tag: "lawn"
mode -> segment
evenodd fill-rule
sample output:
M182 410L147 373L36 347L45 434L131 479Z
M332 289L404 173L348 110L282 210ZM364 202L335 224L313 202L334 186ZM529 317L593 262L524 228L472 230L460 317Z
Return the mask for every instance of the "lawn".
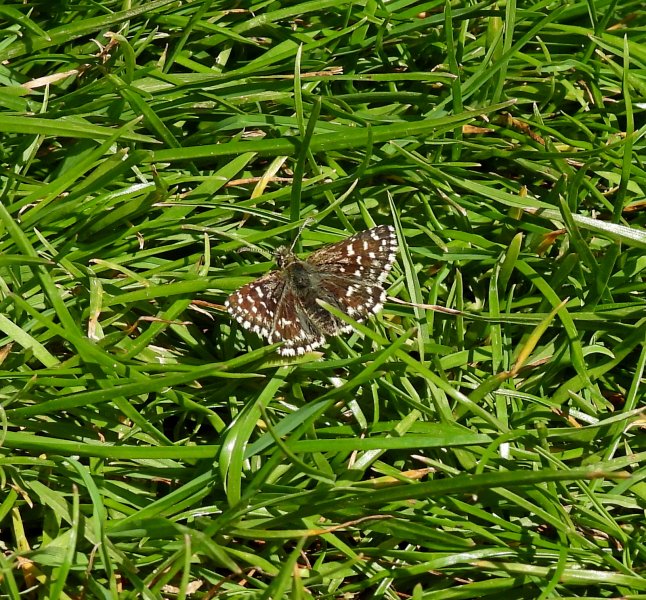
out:
M0 4L0 435L0 595L12 599L293 599L646 598L646 415L646 11L640 1L580 0L539 2L281 1L235 3L167 0L124 2L80 1ZM270 343L239 325L224 309L228 295L275 268L274 249L291 244L299 258L379 224L393 226L400 249L384 285L389 297L379 315L360 323L329 307L351 330L302 355L282 356L280 343Z

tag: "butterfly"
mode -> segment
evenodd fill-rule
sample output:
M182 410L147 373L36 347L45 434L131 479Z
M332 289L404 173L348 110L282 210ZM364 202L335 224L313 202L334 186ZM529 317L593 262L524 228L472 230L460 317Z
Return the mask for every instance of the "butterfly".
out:
M323 345L327 336L350 331L351 327L333 315L316 301L321 299L359 322L380 311L386 299L386 293L382 286L396 258L398 246L394 228L389 225L381 225L358 233L344 240L318 249L305 260L300 259L287 247L279 247L275 254L276 269L242 287L228 297L224 306L241 326L267 339L268 343L285 342L277 351L285 356L301 355Z

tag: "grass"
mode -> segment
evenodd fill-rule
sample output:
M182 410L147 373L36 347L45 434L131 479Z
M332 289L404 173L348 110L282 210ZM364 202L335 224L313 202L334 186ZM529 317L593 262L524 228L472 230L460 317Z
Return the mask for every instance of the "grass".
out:
M0 591L5 598L413 598L646 598L644 372L646 361L645 198L646 14L638 1L504 3L334 2L101 2L1 5L0 202ZM388 284L391 299L380 317L327 344L319 354L288 361L233 324L221 306L229 293L272 267L268 257L238 251L247 245L267 251L291 241L307 219L297 250L304 253L376 224L395 224L402 248Z

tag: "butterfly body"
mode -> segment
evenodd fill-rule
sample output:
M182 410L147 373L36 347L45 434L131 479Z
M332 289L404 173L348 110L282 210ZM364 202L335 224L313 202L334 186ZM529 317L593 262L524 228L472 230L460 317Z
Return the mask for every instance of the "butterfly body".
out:
M301 260L284 246L278 249L275 256L277 269L244 286L229 296L225 304L229 312L242 326L266 338L270 343L282 341L284 345L277 351L284 356L301 355L325 343L325 335L333 335L351 330L349 326L326 310L318 301L324 301L359 321L381 310L387 295L382 285L396 257L397 241L392 226L379 226L313 252L306 260Z

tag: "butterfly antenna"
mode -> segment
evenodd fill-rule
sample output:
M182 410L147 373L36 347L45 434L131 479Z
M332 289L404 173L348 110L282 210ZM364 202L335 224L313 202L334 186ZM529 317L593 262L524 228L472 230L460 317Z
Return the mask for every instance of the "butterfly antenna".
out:
M293 252L295 246L297 242L300 237L303 230L309 225L315 221L315 219L311 217L307 217L301 225L289 249L290 253Z
M264 249L257 246L246 246L240 248L236 250L237 253L250 252L256 253L261 255L269 260L271 260L273 256L272 252Z

